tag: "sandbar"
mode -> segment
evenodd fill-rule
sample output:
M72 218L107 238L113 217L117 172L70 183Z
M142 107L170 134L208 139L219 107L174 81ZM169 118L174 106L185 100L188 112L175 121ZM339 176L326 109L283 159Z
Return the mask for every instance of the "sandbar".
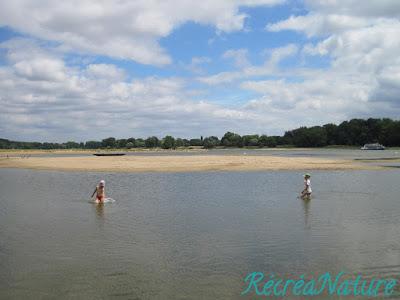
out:
M116 157L75 156L57 157L0 157L0 168L18 168L44 170L79 171L104 172L180 172L203 171L251 171L274 170L340 170L383 169L381 167L349 160L327 159L308 157L255 156L221 155L199 155L186 156L182 155L139 156L131 155Z

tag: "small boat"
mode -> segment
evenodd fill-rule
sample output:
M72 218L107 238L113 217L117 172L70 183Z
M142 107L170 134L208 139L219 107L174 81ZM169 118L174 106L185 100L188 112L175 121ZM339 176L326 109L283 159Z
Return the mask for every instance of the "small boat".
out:
M95 153L92 155L99 156L122 156L126 154L124 153Z
M378 143L374 143L372 144L365 144L362 148L361 146L361 150L385 150L385 147L382 145Z

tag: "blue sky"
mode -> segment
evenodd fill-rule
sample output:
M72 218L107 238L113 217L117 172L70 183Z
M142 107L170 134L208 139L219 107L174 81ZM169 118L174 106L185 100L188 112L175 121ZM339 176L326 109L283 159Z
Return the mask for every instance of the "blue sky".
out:
M400 47L400 6L398 1L247 0L193 1L115 1L73 0L58 3L46 0L35 1L21 0L17 2L0 4L0 137L21 140L55 141L101 139L110 136L119 138L173 135L183 137L221 135L228 130L244 134L254 133L274 135L302 125L310 126L332 122L337 123L350 118L386 117L399 118L400 62L398 58Z

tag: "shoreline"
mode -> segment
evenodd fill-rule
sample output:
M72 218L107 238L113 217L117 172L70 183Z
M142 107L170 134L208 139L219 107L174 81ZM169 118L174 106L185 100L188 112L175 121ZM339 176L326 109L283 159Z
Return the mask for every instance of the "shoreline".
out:
M236 150L249 151L266 151L270 152L281 151L301 151L324 150L328 151L331 150L361 150L357 147L336 146L318 147L276 147L272 148L268 147L244 147L240 148L234 147L219 147L210 149L206 149L202 147L193 146L191 147L182 147L174 149L152 148L133 148L129 149L123 148L99 149L22 149L0 149L0 157L13 156L31 155L54 154L73 154L71 155L80 154L84 154L105 153L112 152L135 153L170 153L168 152L179 153L185 152L194 153L205 153L215 151L227 151L231 150L238 151ZM388 147L387 150L400 150L400 147Z
M372 165L359 163L353 160L327 159L308 157L253 156L215 155L179 156L167 156L169 155L155 156L131 156L109 157L84 156L68 157L0 157L0 168L13 168L43 170L76 171L93 172L181 172L204 171L250 171L295 170L373 170L385 169L383 167Z
M40 149L25 149L27 150L19 149L0 149L0 158L9 155L17 156L20 155L30 155L53 154L73 154L71 155L80 154L92 154L97 153L120 152L129 153L146 152L144 153L153 152L157 153L168 152L191 152L200 153L208 150L207 149L193 148L164 149L160 148L140 148L126 149L114 148L112 149L52 149L48 150Z

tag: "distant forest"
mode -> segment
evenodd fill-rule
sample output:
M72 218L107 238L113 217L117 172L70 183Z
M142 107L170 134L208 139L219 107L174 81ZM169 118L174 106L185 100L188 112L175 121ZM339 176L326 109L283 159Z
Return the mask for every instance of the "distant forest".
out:
M168 135L161 139L154 136L145 139L141 138L136 138L118 139L111 137L98 141L93 140L79 143L72 141L61 143L21 142L4 139L0 139L0 149L103 149L124 148L128 149L135 148L157 148L172 149L180 147L203 147L208 149L218 147L272 147L283 146L306 147L320 147L336 145L351 146L360 146L365 144L378 142L388 147L400 146L400 121L385 118L381 119L370 118L366 120L362 119L353 119L349 121L345 121L338 125L332 124L326 124L322 126L302 127L285 132L284 136L250 135L240 135L232 132L228 132L220 139L215 136L188 139L176 138Z

